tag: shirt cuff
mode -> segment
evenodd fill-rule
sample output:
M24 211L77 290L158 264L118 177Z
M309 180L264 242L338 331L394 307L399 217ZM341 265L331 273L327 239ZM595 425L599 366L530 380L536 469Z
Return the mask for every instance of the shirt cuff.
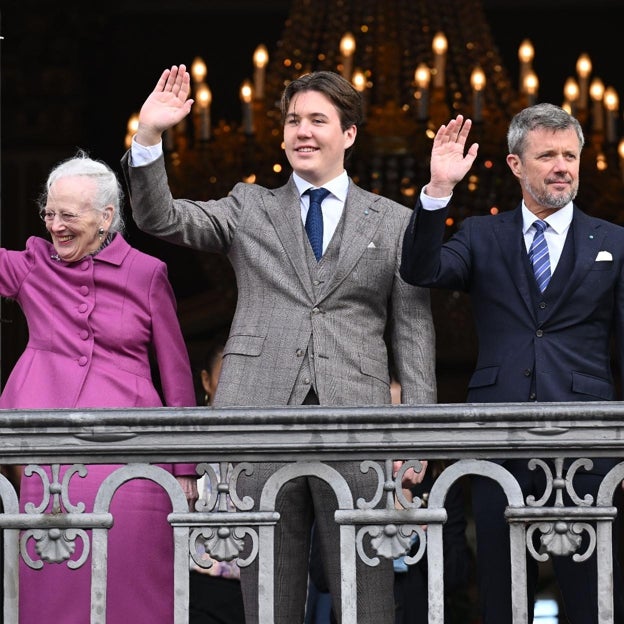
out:
M163 153L162 141L155 145L151 146L145 146L136 142L135 137L133 137L131 145L131 158L130 165L137 167L148 165L158 159Z
M441 209L446 207L452 198L452 194L447 197L438 198L431 197L426 194L424 190L425 186L420 194L421 207L425 210L431 211Z

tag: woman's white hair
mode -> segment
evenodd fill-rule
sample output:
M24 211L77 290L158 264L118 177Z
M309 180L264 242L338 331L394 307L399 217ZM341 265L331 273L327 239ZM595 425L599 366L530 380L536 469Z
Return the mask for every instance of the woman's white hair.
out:
M92 159L88 155L84 150L79 149L76 155L60 163L53 168L46 181L44 191L39 200L39 208L44 208L47 203L48 194L53 183L60 178L82 176L93 179L96 184L96 192L92 208L101 211L110 204L115 208L109 232L113 233L118 232L123 233L125 227L122 214L123 190L114 171L104 162Z

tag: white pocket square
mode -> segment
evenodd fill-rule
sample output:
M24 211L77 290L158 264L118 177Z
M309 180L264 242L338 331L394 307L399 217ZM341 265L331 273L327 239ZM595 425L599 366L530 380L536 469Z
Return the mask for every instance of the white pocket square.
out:
M368 245L367 248L376 248L376 246L372 240Z
M613 259L612 255L610 252L606 251L602 250L604 251L599 251L597 256L595 260L596 262L601 261L612 261Z

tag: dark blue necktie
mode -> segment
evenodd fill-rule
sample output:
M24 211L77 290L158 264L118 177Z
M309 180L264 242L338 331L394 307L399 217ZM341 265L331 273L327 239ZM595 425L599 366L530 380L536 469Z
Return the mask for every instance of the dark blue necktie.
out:
M545 221L540 220L536 220L533 224L536 230L534 237L529 250L529 256L540 292L544 292L550 279L551 275L548 247L545 239L544 232L548 225Z
M318 262L322 256L323 240L323 217L321 207L322 202L330 192L323 187L318 189L311 189L306 192L309 194L310 200L309 207L306 219L305 226L306 231L315 256Z

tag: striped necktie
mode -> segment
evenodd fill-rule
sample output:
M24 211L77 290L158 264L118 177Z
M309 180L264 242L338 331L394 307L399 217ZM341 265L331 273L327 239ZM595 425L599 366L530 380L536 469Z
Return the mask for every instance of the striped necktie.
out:
M540 292L544 292L548 284L551 277L551 272L548 248L544 234L544 232L548 225L545 221L540 220L536 220L533 224L536 231L529 250L529 257Z

